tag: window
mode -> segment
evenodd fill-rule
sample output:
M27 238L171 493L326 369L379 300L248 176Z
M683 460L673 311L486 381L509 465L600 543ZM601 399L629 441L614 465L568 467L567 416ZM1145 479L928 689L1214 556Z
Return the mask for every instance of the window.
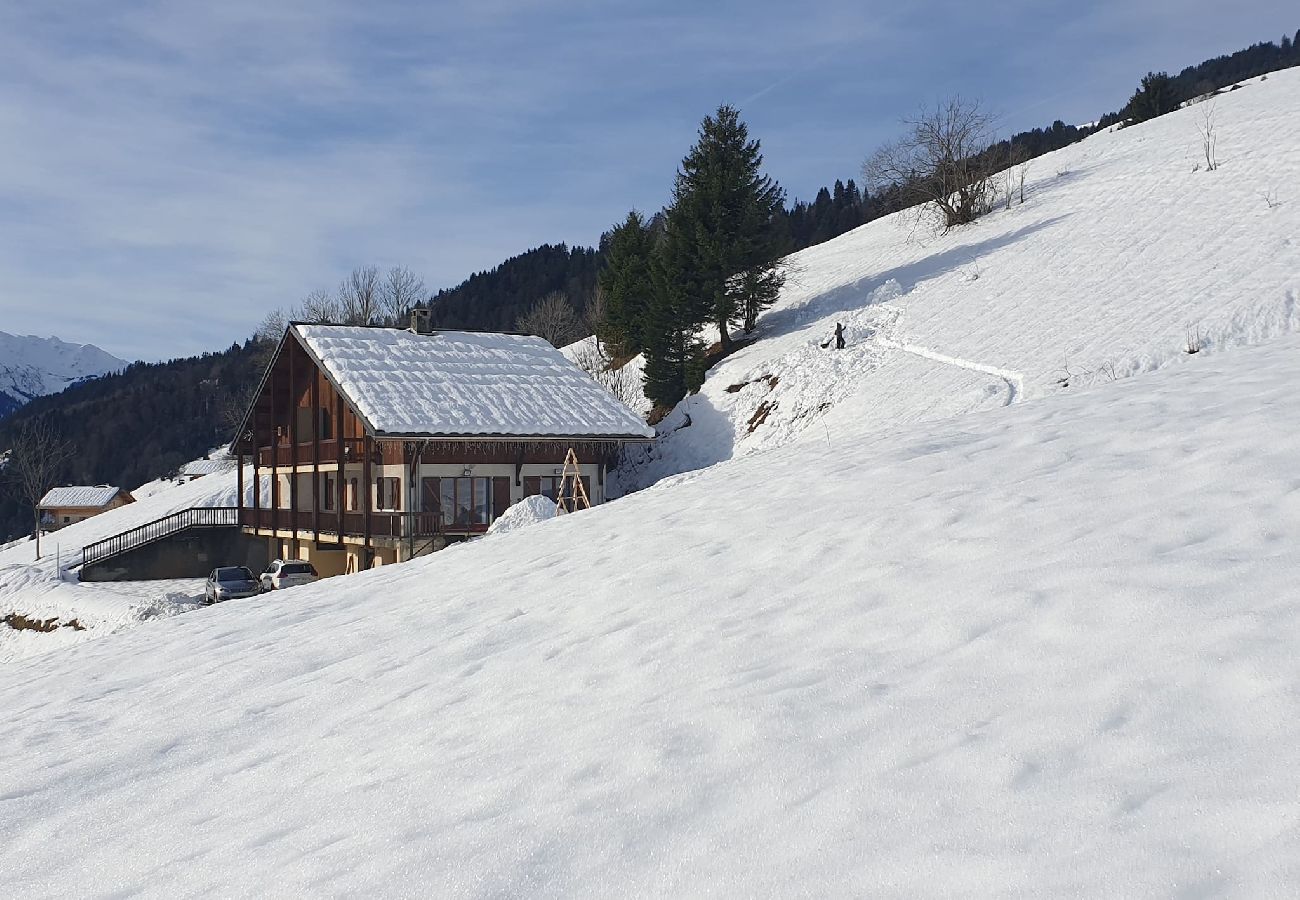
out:
M68 516L63 516L62 519L64 524L69 524L71 520L72 519Z
M323 494L321 507L325 510L332 511L335 503L336 481L334 476L326 474L322 476L322 480L323 484L322 489Z
M561 476L533 476L524 478L525 496L531 496L541 494L556 503L561 496L571 499L575 497L576 493L575 486L571 483L565 483L566 479ZM590 503L591 495L590 477L582 476L582 484Z
M356 512L359 508L359 483L357 477L350 478L348 504L348 510Z
M454 530L490 524L492 517L492 479L483 477L438 478L437 501L443 527ZM427 502L435 496L430 483L423 491ZM425 481L432 482L433 478Z
M400 495L400 479L395 477L382 477L376 479L376 493L375 508L381 510L401 510Z

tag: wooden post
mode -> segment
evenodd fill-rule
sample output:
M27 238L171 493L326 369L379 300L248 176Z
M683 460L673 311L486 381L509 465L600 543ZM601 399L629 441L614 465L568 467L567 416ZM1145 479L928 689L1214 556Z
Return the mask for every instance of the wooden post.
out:
M341 544L344 531L345 466L344 464L346 447L344 441L344 403L342 394L336 391L336 413L333 431L336 442L337 470L337 480L336 489L337 493L336 506L338 517L337 533Z
M313 506L313 527L314 539L318 544L320 540L320 510L322 490L320 468L320 435L321 413L319 402L319 386L320 372L313 367L310 397L313 419L313 484L312 488Z
M258 417L257 400L255 399L252 417L253 421L252 433L253 437L253 498L254 524L255 530L261 528L260 509L260 477L259 473L260 461L260 452L258 446Z
M244 498L244 455L241 448L237 453L237 512L238 522L241 528L243 524Z
M279 511L278 452L279 438L276 396L278 359L273 364L270 380L270 388L271 424L270 428L271 446L271 481L270 492L271 526L272 532L278 531Z
M372 456L374 444L371 435L367 433L364 439L363 453L364 457L363 463L364 499L363 505L364 519L364 552L367 556L362 559L368 568L370 560L368 558L371 551L372 518L371 511L373 505L372 490Z
M298 538L298 518L299 504L297 451L298 443L298 398L295 374L296 341L290 341L285 345L289 355L289 393L290 421L289 425L290 461L290 519L295 546Z

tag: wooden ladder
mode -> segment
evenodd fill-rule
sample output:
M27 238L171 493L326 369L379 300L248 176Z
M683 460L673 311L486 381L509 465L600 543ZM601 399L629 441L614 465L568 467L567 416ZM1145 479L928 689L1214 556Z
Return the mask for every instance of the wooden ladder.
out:
M557 512L562 513L575 512L580 509L589 509L591 504L581 477L580 467L574 449L569 447L563 466L560 485L557 491Z

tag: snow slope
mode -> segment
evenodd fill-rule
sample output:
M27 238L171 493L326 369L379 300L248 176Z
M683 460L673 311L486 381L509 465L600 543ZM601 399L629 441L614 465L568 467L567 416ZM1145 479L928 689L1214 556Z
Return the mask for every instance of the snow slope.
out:
M1293 896L1299 888L1300 606L1300 474L1300 338L1286 337L1265 346L1200 357L1158 373L981 415L880 432L873 424L734 461L603 506L405 564L168 620L11 667L0 685L0 758L16 761L0 790L0 836L10 896L124 895L677 896Z
M68 343L53 337L43 338L30 335L16 335L0 332L0 417L5 416L35 397L60 391L79 380L123 369L127 362L111 355L96 346Z
M1197 105L1131 128L1108 131L1029 163L1025 202L943 235L921 226L907 213L882 219L792 256L792 274L776 306L761 321L756 342L714 367L700 394L687 399L658 428L664 439L624 482L635 490L668 475L785 443L797 436L822 441L854 421L885 427L958 415L1146 372L1185 359L1189 333L1205 353L1253 343L1300 328L1300 92L1300 68L1253 81L1214 100L1220 168L1205 172L1197 128L1205 108ZM845 324L848 347L840 352L822 350L838 321Z
M150 619L191 610L203 592L202 580L158 581L115 584L79 583L71 568L79 563L81 547L192 506L234 506L237 493L236 471L232 469L151 493L130 504L47 534L42 539L43 559L36 561L34 541L18 541L0 547L0 618L13 613L42 621L54 618L65 624L75 619L84 631L64 626L52 632L16 631L0 623L0 664L123 630ZM251 503L252 468L246 471L246 492Z

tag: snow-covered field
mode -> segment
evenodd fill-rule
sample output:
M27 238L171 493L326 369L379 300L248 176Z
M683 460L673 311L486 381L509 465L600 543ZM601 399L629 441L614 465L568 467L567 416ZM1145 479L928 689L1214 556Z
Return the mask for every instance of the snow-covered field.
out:
M79 562L81 547L192 506L234 506L236 501L236 474L232 465L231 471L209 475L187 484L151 483L138 501L47 534L42 539L42 560L36 561L33 541L18 541L0 547L0 618L14 613L43 622L52 619L64 624L52 632L17 631L0 623L0 664L123 630L144 621L194 609L203 592L202 580L158 581L115 584L77 582L75 573L68 570ZM76 619L79 629L66 625ZM250 469L245 485L252 485Z
M664 439L624 482L632 490L671 474L784 443L797 435L820 440L853 422L871 421L883 428L958 415L1124 378L1184 360L1189 334L1205 353L1253 343L1300 328L1300 69L1291 69L1214 99L1220 168L1206 172L1201 158L1199 105L1129 129L1109 131L1029 163L1025 201L942 236L916 226L909 214L882 219L793 256L790 280L779 302L761 321L757 343L732 355L713 370L703 389L660 425ZM845 324L848 347L841 352L822 350L838 322Z
M638 895L1289 896L1299 887L1300 605L1300 474L1300 339L1199 359L1168 371L987 415L776 449L608 505L405 564L155 623L9 668L1 690L0 758L11 760L0 805L7 885L12 896L305 894L433 896Z
M1300 554L1300 334L1300 247L1299 70L1219 98L1220 170L1196 172L1196 109L1102 136L1031 163L1028 202L945 236L911 234L897 219L878 222L802 254L785 298L762 322L759 342L726 360L662 428L669 436L632 474L636 494L593 510L543 521L408 563L138 626L127 633L9 664L0 683L0 759L15 760L0 781L0 878L8 895L811 896L1293 896L1300 892ZM847 324L847 350L820 350L836 320ZM207 478L145 501L176 503ZM1185 354L1188 326L1200 331L1201 353Z

